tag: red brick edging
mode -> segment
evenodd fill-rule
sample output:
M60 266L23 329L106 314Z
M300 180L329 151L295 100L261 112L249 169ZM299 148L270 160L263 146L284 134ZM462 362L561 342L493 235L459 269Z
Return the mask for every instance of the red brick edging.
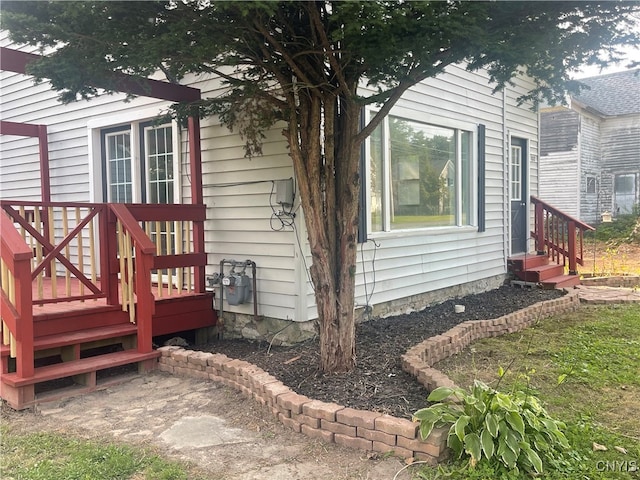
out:
M640 275L617 275L619 276L597 277L582 278L580 283L584 286L606 286L613 287L632 288L640 286Z
M220 382L239 391L260 404L285 426L310 437L358 449L383 453L392 452L396 455L405 458L412 457L434 465L447 457L446 438L446 429L435 430L426 441L419 440L418 423L377 412L355 409L311 399L296 393L273 376L249 362L230 358L222 354L188 350L175 346L166 346L158 349L162 354L159 360L159 370L174 374ZM434 363L458 352L477 339L518 331L531 325L539 318L576 309L580 303L576 292L554 300L541 302L514 313L496 319L464 322L442 334L428 339L409 350L402 358L403 369L417 377L418 381L430 390L443 385L454 385L446 375L431 367Z
M461 323L444 333L430 338L411 348L402 357L402 368L416 378L429 391L441 386L455 386L454 382L443 373L432 367L438 362L460 352L476 340L520 331L531 326L540 319L561 313L575 310L581 305L577 289L565 295L556 299L539 302L523 309L494 319L468 321Z

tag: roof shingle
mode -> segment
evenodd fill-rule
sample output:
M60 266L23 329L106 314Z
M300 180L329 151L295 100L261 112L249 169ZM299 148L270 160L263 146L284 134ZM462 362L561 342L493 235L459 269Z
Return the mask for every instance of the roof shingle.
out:
M623 115L627 114L640 113L640 68L621 72L597 76L582 79L578 80L591 88L583 88L579 94L572 96L575 100L584 105L592 108L604 115Z

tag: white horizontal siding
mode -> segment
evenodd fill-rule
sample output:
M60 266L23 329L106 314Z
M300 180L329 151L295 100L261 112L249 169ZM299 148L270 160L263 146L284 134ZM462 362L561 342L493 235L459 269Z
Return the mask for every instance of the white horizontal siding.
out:
M300 316L297 304L298 293L295 252L295 239L292 231L274 231L278 224L272 222L273 208L281 208L275 204L273 181L293 177L293 171L280 128L268 132L263 144L263 155L252 159L246 158L242 141L239 136L220 124L214 117L202 121L203 195L207 210L205 243L209 261L208 273L218 272L221 259L243 261L249 259L257 264L258 314L266 316L287 319L296 319ZM225 310L248 314L253 314L253 305L229 306L225 304ZM224 265L225 272L230 271L231 265Z
M372 242L361 245L358 254L356 302L363 305L372 291L371 303L375 304L491 277L505 273L505 191L503 93L493 94L486 75L455 67L448 67L446 74L415 86L399 101L396 109L412 119L434 123L442 120L486 125L486 231L481 233L472 228L375 236L378 246L373 263L374 246ZM261 158L245 159L242 139L212 117L201 121L203 197L208 210L205 228L205 247L208 254L207 274L218 272L221 259L252 260L257 264L258 309L259 315L296 320L312 319L317 316L314 297L307 270L311 262L302 212L298 211L295 220L297 232L288 227L279 232L272 229L272 182L293 177L293 170L280 127L268 132ZM0 78L3 90L3 120L46 124L49 129L52 196L54 200L85 201L90 199L89 123L118 117L123 124L136 117L139 111L151 107L159 113L169 103L143 97L124 104L122 95L108 96L64 106L59 104L46 83L34 85L28 77L3 72ZM37 145L28 139L3 136L0 186L2 198L21 198L39 192ZM534 113L510 106L525 87L520 85L508 93L507 129L531 140L531 147L537 150L537 119ZM190 175L186 134L181 132L181 189L183 201L190 201ZM190 85L202 89L204 97L216 95L220 87L219 80L192 77ZM253 305L230 307L225 304L224 309L252 315ZM371 284L375 268L376 285ZM4 36L0 42L7 46Z
M578 217L578 199L580 194L578 168L578 149L566 152L557 152L541 157L540 162L540 188L539 195L541 199L558 209L574 217Z

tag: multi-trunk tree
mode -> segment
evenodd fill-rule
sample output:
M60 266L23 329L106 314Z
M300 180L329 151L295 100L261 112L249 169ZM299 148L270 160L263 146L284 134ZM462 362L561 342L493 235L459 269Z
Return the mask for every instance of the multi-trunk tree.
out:
M174 0L135 2L2 2L3 25L17 42L41 46L51 51L45 60L32 66L30 74L49 80L65 102L102 94L97 84L109 91L105 73L115 71L143 77L162 72L170 82L181 83L188 74L217 75L227 87L221 95L195 104L173 106L175 114L219 115L223 122L244 136L248 155L259 155L262 132L280 122L293 162L313 260L310 273L314 285L320 325L321 370L329 372L347 371L355 365L354 301L359 198L362 177L359 168L360 146L408 88L427 78L439 75L448 65L462 63L471 70L486 69L497 90L517 75L527 74L538 82L529 99L559 99L570 86L569 73L584 64L597 64L615 60L619 47L639 42L633 27L640 5L636 2L593 2L341 1L259 1L251 2ZM365 105L377 104L377 114L365 124L360 114Z

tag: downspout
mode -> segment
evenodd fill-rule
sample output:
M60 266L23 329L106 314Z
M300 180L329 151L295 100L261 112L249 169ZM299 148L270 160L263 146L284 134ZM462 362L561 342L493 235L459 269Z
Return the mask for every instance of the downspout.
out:
M509 254L509 244L510 230L509 230L511 219L510 220L509 189L509 153L508 149L509 145L508 138L508 132L506 124L507 111L506 104L507 95L505 86L502 91L502 127L503 149L503 209L504 213L503 232L503 264L506 271Z

